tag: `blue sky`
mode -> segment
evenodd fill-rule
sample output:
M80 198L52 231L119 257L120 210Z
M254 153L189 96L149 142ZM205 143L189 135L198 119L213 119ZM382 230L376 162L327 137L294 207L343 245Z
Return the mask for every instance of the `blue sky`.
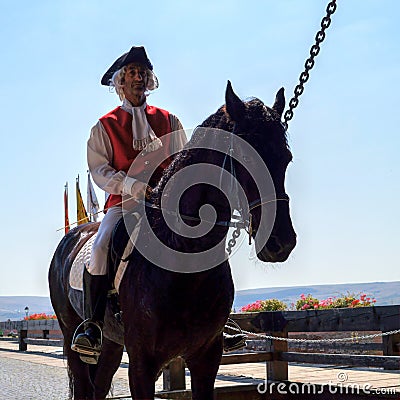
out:
M239 97L260 97L267 104L272 104L277 90L283 85L288 100L291 96L328 2L319 0L245 1L180 1L141 3L129 1L42 1L38 2L3 2L0 23L2 94L0 101L1 119L1 158L2 181L0 249L2 257L0 295L47 295L47 269L53 253L63 233L56 231L63 223L63 187L67 180L70 186L70 221L75 220L75 176L82 175L81 188L85 197L86 173L86 141L91 127L99 117L119 104L117 96L98 82L110 64L133 45L145 45L160 82L160 88L151 95L148 102L176 113L187 129L195 127L223 103L226 80L230 79ZM398 249L400 234L400 164L398 154L400 146L398 104L400 61L398 19L400 4L397 0L340 0L321 51L289 128L289 139L294 158L287 175L287 190L291 198L292 217L298 236L298 245L287 262L280 265L267 265L249 260L249 247L244 242L231 261L236 289L262 287L400 280Z

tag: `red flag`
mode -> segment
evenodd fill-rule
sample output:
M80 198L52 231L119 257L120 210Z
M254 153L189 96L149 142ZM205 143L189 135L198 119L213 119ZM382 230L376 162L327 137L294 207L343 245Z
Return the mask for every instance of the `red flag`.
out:
M69 222L68 207L68 183L66 182L64 189L64 205L65 223L64 221L65 234L67 234L69 232L70 228Z

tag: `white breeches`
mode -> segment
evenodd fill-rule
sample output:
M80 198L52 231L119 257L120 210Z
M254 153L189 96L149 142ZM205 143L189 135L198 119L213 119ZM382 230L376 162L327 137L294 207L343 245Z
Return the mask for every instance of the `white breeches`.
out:
M122 207L118 206L110 207L100 224L96 239L93 244L89 265L85 266L91 275L103 275L107 274L107 263L110 241L112 233L116 224L123 214Z

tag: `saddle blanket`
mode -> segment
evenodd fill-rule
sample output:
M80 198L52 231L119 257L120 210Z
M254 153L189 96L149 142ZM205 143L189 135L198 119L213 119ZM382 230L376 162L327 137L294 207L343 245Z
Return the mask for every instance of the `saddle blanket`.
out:
M72 265L69 277L69 283L71 287L76 290L83 291L83 275L84 269L89 263L93 244L97 235L97 232L87 241L78 253ZM136 242L140 228L141 218L138 213L134 213L137 214L138 222L135 227L125 248L122 259L126 259L131 254ZM119 286L122 279L128 263L128 261L121 261L118 267L114 282L115 287L118 292Z

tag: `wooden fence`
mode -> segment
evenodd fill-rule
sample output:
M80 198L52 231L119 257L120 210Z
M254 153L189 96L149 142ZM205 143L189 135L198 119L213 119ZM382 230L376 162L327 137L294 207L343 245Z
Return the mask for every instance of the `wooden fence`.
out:
M288 338L297 333L319 333L346 332L348 337L357 332L374 332L378 333L398 330L400 326L400 305L355 308L295 311L284 311L232 314L231 318L244 330L251 332L283 338ZM382 343L364 347L357 341L357 335L354 343L362 354L335 354L322 352L300 352L288 351L288 341L265 339L265 350L255 352L223 355L220 365L260 362L267 362L267 373L266 378L267 382L288 381L288 362L301 363L339 365L363 367L380 367L386 369L400 369L400 333L382 336ZM4 322L0 323L0 330L13 329L18 330L19 338L19 350L26 350L28 341L32 332L44 339L49 340L59 334L58 322L54 319L45 321L32 321ZM185 365L183 360L178 358L172 362L164 372L164 391L157 394L158 398L179 399L190 399L190 391L186 390L185 379ZM256 399L265 398L257 394L255 387L227 387L218 389L218 399L223 399L225 395L230 399ZM375 355L365 354L366 350L377 349L381 348L382 355ZM318 343L319 347L323 348L326 344ZM348 343L347 348L352 346Z
M11 332L17 332L19 348L20 351L26 351L28 344L51 345L62 345L62 334L57 320L25 320L23 321L12 321L0 322L0 331L2 331L4 336L6 336Z
M332 354L325 351L323 353L293 352L288 351L288 341L265 339L265 351L227 355L223 355L220 365L259 362L267 362L266 380L270 382L283 381L288 382L288 362L311 364L337 365L391 369L400 369L400 333L382 336L382 342L361 348L355 333L359 332L378 333L394 331L400 329L400 305L356 308L295 311L284 311L232 314L231 317L243 330L265 335L283 338L293 337L295 333L325 333L321 336L326 337L326 333L333 333L346 332L349 338L353 334L355 345L365 354ZM171 391L162 398L177 398L185 399L186 389L184 385L184 363L180 360L176 360L171 365L167 382L164 381L165 389ZM237 392L237 387L232 389L229 399L255 399L264 398L255 394L255 387L246 389L242 392ZM376 350L380 348L382 355L370 355L364 353L368 350ZM224 398L223 393L229 392L229 388L225 388L217 399ZM329 349L329 345L318 343L318 345ZM397 398L389 396L379 398ZM348 343L347 348L352 346Z
M354 332L387 332L400 329L400 306L377 306L368 307L337 309L271 312L235 314L232 318L245 330L279 337L288 338L290 333L333 332L348 332L347 338ZM266 342L269 347L268 351L271 355L271 361L268 367L268 379L280 381L288 379L288 362L294 362L318 364L326 364L347 365L365 367L381 367L389 369L400 369L400 333L382 337L382 356L343 354L288 352L288 342L274 340ZM358 342L357 335L354 335L354 342Z

